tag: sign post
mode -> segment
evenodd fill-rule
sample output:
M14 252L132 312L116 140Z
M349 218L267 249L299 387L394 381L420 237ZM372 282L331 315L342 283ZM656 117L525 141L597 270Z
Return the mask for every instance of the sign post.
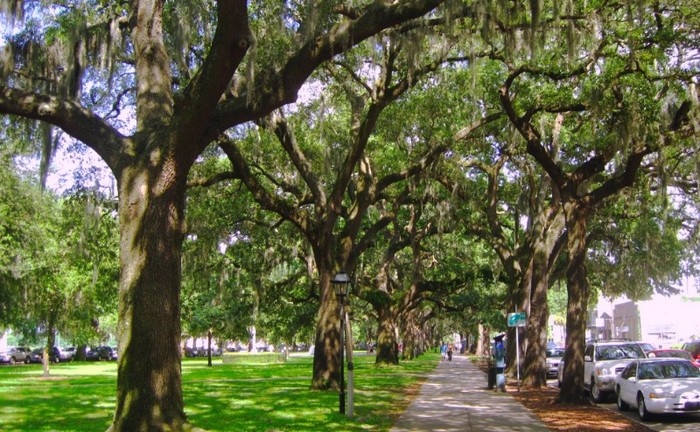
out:
M515 331L516 337L516 366L518 387L519 389L520 383L520 370L519 347L519 331L518 327L526 327L526 312L515 312L513 313L509 313L507 317L507 322L509 327L516 327Z

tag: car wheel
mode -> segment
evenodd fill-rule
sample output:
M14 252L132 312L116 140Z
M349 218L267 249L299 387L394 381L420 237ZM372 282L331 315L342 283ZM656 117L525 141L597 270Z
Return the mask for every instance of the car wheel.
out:
M30 358L28 357L26 357L24 361L25 364L30 364Z
M648 421L650 420L652 416L651 415L648 411L646 407L643 395L640 393L637 398L638 411L640 419L643 421Z
M620 393L620 389L618 386L617 391L617 406L619 411L625 411L629 410L630 406L625 402L622 399Z
M56 357L53 359L53 363L60 363L60 358L58 357Z
M591 381L591 385L590 392L591 398L594 403L599 403L603 402L604 396L600 389L596 383L594 378L592 376Z
M10 365L15 365L16 363L16 359L13 357L11 357L10 360Z

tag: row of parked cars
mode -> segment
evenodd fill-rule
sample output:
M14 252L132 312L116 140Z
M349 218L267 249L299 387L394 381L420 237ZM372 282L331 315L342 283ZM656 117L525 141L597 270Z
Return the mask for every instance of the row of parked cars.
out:
M619 409L623 411L632 408L636 408L642 421L647 421L655 414L678 413L700 413L700 341L686 342L681 349L656 349L649 343L620 340L622 341L594 341L587 344L584 353L584 387L590 394L592 401L599 403L614 395ZM553 374L553 364L556 363L556 376L560 387L563 377L564 363L562 359L565 351L561 348L551 348L548 352L548 377Z
M0 364L8 364L13 365L19 363L23 363L27 364L34 363L41 363L43 360L44 347L32 349L28 347L13 347L4 352L0 352ZM101 360L117 360L117 350L109 346L100 346L91 348L86 351L86 360L96 361ZM62 348L60 347L52 347L48 353L49 360L54 363L69 362L73 360L76 354L76 347L70 347Z

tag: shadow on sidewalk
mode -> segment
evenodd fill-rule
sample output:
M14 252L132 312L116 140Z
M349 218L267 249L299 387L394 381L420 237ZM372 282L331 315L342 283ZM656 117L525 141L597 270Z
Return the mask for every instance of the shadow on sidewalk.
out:
M487 388L487 375L476 367L465 356L455 355L452 361L441 361L434 371L430 373L419 393L396 422L390 432L421 431L473 431L477 432L508 431L548 431L544 424L511 396L506 393L496 392Z

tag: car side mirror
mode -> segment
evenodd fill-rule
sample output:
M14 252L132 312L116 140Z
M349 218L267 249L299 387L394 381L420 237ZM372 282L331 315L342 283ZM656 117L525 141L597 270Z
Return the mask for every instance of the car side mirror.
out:
M584 357L584 361L589 362L593 361L592 360L592 359L589 355L585 355Z

